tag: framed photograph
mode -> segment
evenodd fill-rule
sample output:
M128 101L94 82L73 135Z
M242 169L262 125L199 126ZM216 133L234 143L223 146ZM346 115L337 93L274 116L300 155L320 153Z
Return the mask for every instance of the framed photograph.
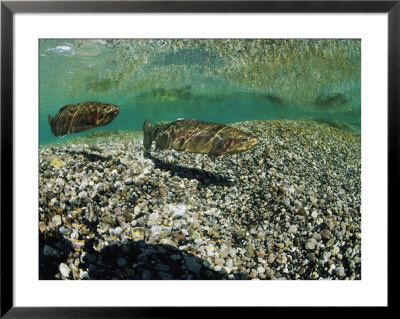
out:
M388 224L398 182L399 20L399 1L47 1L2 1L1 5L1 317L53 317L58 315L88 317L141 317L182 315L186 307L236 307L369 306L388 307Z

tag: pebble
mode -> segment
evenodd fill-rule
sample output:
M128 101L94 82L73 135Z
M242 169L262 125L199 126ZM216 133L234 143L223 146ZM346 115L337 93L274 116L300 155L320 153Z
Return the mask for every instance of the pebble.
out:
M331 219L330 218L327 222L327 226L330 231L332 231L335 227L335 222Z
M51 165L54 167L63 167L65 165L63 161L59 158L58 157L54 157L51 161Z
M80 279L90 279L90 277L87 271L83 271L81 268L79 271Z
M201 265L192 257L185 257L185 262L187 269L196 274L198 274L201 268Z
M340 277L344 277L345 276L345 272L344 267L340 266L341 267L337 267L335 270L336 274Z
M360 279L361 260L360 199L360 138L350 133L316 121L289 121L279 120L235 123L231 125L259 136L262 143L250 151L233 155L223 155L213 162L205 155L164 151L151 151L152 158L143 155L142 133L122 132L115 136L97 138L73 143L67 142L40 147L39 213L40 246L45 257L40 265L40 276L47 279L58 275L48 271L53 262L69 266L68 279L207 279L211 278L250 279ZM94 144L101 149L100 155L107 160L98 160L81 155ZM55 156L68 164L61 167L49 165Z
M48 245L44 245L43 250L44 257L45 256L51 257L55 257L59 256L59 252L55 249L51 247Z
M170 267L167 265L161 264L157 264L155 268L155 270L163 272L167 272L170 271Z
M145 234L145 228L139 227L134 227L136 228L132 228L131 235L133 240L144 240Z
M333 237L329 239L326 244L326 247L331 247L334 243L336 239L337 238Z
M46 231L47 229L47 227L46 223L42 222L39 222L39 229L41 233L42 231L42 233Z
M224 259L218 257L214 259L216 260L214 261L216 265L224 265L225 262Z
M117 261L117 263L119 267L123 267L127 265L127 261L123 258L118 258Z
M162 227L160 226L153 226L152 228L151 226L150 233L154 236L159 235L161 233L162 229Z
M167 272L160 271L159 274L161 280L172 280L173 278L173 276L169 273L165 273Z
M96 264L97 262L97 257L94 255L87 253L86 253L83 259L85 261L92 264Z
M62 224L62 219L60 215L55 215L52 220L55 224L57 226L63 225Z
M311 214L311 215L313 218L317 218L318 214L317 211L313 211Z
M290 225L288 229L288 233L290 234L294 233L293 234L297 233L297 226L295 225Z
M265 271L264 267L260 266L257 268L257 272L260 274L265 272Z
M310 250L314 250L317 244L317 242L314 238L310 238L312 239L307 240L306 247L305 245L306 249Z
M74 250L79 251L83 250L83 249L85 245L85 241L84 240L80 240L72 239L70 241Z
M59 267L59 271L62 276L67 278L68 276L69 278L70 271L71 271L67 264L63 263L60 263Z
M321 231L321 234L324 239L326 239L330 237L331 235L331 231L327 229L325 229Z
M78 195L78 197L82 199L86 199L87 197L88 196L86 191L81 191Z
M339 247L337 246L333 246L332 250L331 251L333 256L337 255L340 251Z
M307 214L306 210L302 207L301 208L297 210L297 214L301 216L307 216Z
M120 181L116 181L114 184L114 188L116 188L117 189L122 187L122 183Z
M313 196L310 196L310 200L313 205L317 204L317 198Z
M145 269L142 273L141 275L141 279L144 280L148 280L152 278L151 276L151 272L149 270Z
M230 248L228 246L224 245L222 245L218 252L220 257L221 258L225 259L230 253Z
M274 262L277 257L276 254L273 253L269 255L268 258L268 263L271 264Z

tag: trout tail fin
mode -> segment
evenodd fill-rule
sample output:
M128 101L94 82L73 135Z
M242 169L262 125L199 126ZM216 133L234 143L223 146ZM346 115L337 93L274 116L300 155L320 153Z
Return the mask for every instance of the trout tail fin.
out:
M143 144L146 151L149 151L151 147L152 143L152 125L149 119L147 119L144 121L143 128L144 136L143 140Z
M56 136L58 136L57 132L56 131L55 125L53 125L53 119L55 118L50 115L48 115L48 123L50 127L51 132Z

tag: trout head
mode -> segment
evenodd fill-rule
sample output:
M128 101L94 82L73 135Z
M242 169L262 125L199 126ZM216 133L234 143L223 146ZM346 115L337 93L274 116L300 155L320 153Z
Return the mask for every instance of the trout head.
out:
M110 104L103 107L97 112L95 120L95 126L103 126L109 124L112 120L116 118L120 111L119 107L115 105Z
M259 144L259 142L258 138L248 134L237 137L237 138L232 142L230 147L228 148L227 153L235 154L238 153L246 151L250 149Z

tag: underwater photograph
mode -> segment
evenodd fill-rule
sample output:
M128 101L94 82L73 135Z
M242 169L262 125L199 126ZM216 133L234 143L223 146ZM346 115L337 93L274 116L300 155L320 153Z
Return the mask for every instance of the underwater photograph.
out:
M361 280L361 39L39 39L39 280Z

